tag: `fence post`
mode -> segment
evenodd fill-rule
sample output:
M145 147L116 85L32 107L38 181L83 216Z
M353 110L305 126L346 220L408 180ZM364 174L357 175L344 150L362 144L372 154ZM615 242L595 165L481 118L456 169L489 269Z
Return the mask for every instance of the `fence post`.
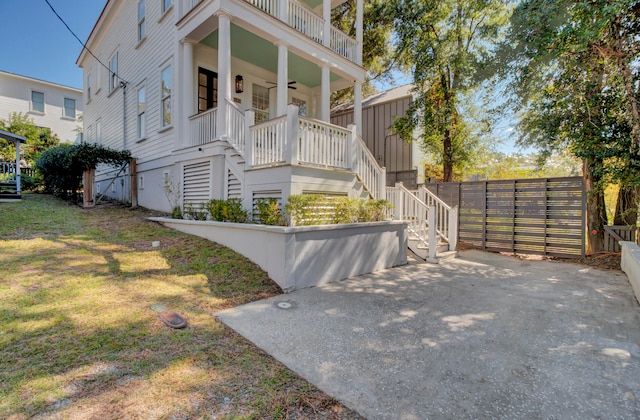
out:
M245 127L245 139L244 137L245 145L245 167L247 170L252 168L253 164L252 158L253 156L253 139L251 129L255 122L255 112L251 110L247 110L245 113L245 117L244 121Z
M455 251L457 247L458 235L458 224L459 206L453 206L450 211L449 224L449 251Z
M287 115L285 133L285 144L288 149L285 154L287 163L291 165L298 165L298 155L299 127L299 123L298 106L291 104L289 104L287 108Z
M386 167L381 167L380 182L380 187L379 185L380 190L380 194L379 199L385 199L386 197Z
M404 204L403 195L402 197L403 192L401 186L402 188L402 183L397 183L395 184L396 204L396 218L397 220L402 221L403 220L404 208L403 209Z
M437 243L436 220L436 206L428 206L427 214L428 230L428 261L433 263L437 263L436 257L437 251Z

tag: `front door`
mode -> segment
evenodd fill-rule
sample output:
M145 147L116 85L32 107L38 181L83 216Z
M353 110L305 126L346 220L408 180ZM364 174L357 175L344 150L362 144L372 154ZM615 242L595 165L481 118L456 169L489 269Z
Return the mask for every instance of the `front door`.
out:
M200 67L198 69L198 113L217 107L218 77L217 73Z

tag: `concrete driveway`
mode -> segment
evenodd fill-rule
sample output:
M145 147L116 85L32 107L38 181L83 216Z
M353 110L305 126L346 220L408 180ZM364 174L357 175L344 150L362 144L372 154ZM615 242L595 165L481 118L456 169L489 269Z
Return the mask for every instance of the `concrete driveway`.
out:
M576 264L542 261L530 261L478 251L466 251L458 258L439 265L423 264L409 265L260 301L216 314L221 320L306 379L367 418L374 419L475 418L569 419L602 418L640 418L640 309L623 272L603 271Z

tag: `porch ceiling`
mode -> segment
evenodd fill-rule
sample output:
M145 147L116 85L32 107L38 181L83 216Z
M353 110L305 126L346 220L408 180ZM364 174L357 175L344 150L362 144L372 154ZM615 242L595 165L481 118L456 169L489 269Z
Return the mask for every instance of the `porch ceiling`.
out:
M247 62L271 72L277 74L278 51L276 46L271 42L262 38L239 26L231 23L231 52L232 56ZM315 64L289 51L288 70L289 79L294 80L304 85L313 88L321 85L321 72L319 67ZM218 31L217 29L200 41L202 44L217 50L218 44ZM342 79L339 75L331 72L331 82Z

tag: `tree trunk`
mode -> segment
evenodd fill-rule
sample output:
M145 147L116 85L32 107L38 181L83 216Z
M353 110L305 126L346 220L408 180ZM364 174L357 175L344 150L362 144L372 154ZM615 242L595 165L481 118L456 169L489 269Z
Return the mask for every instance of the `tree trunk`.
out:
M626 185L621 185L617 200L614 219L614 225L636 226L638 215L638 189L632 186Z
M444 134L443 145L443 182L453 182L453 164L451 156L452 152L451 130L447 129Z
M606 213L604 197L604 192L594 176L590 166L593 162L589 159L583 159L583 176L587 198L586 208L587 216L587 253L603 252L604 248L604 226L606 223Z

